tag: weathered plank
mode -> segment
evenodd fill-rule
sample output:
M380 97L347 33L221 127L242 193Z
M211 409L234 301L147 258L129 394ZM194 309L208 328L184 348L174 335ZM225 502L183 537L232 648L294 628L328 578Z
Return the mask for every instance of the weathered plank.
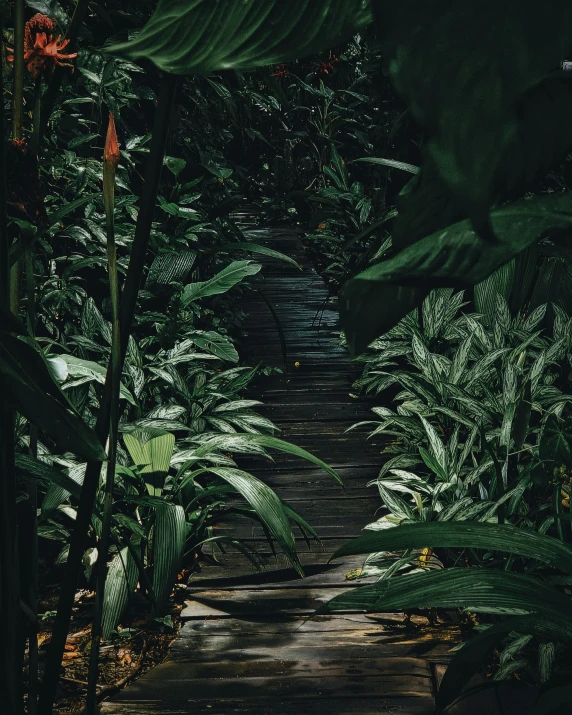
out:
M267 697L275 697L278 702L285 697L309 698L334 697L349 697L424 698L430 700L432 696L432 680L427 677L406 675L400 676L378 674L366 677L361 674L355 675L316 677L289 676L275 677L255 677L207 678L185 679L178 677L171 679L158 677L153 679L143 678L135 682L121 693L118 699L125 701L156 699L167 701L188 698L213 699ZM163 666L158 666L156 672L160 671Z
M323 695L318 699L294 698L282 698L278 705L275 699L261 697L257 698L200 700L192 699L180 701L147 701L108 702L103 704L102 712L108 715L190 715L263 715L320 715L432 715L434 710L433 702L419 698L355 698L327 697Z

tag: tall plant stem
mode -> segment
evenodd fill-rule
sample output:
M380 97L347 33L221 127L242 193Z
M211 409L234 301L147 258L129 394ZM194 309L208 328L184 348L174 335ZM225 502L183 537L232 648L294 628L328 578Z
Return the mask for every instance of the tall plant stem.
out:
M120 300L114 227L114 210L115 176L116 166L119 160L119 148L117 144L113 114L110 119L104 156L103 175L103 186L106 221L108 266L112 312L111 379L111 405L108 458L104 497L101 537L98 544L96 596L95 611L92 629L86 705L86 715L97 715L97 689L99 654L102 632L103 610L106 580L108 571L107 562L111 532L113 505L113 492L117 452L120 388L122 368L120 324Z
M2 618L2 637L0 647L0 690L4 715L18 715L21 711L20 683L22 674L18 670L18 625L20 617L17 526L16 513L16 492L14 458L14 408L5 398L0 405L0 611ZM0 308L6 312L10 309L9 270L9 240L7 226L6 139L6 130L4 122L4 112L0 110ZM3 62L0 61L0 97L4 96ZM4 20L0 11L0 51L4 53L2 42Z
M13 115L12 136L15 143L23 140L24 92L24 73L25 69L24 56L25 14L25 0L15 0L14 9L14 61L13 84ZM10 281L11 288L10 301L10 309L17 316L19 311L19 301L20 285L22 269L21 261L12 266Z
M26 598L27 604L37 620L29 624L28 676L27 715L36 715L37 706L38 680L37 602L38 594L38 562L39 558L38 541L38 523L37 516L38 498L37 481L32 479L27 482L28 504L30 517L28 542L29 546L29 551L27 555L27 591ZM28 327L30 334L35 335L36 314L35 307L35 282L33 268L33 258L31 250L27 248L25 255L26 284L27 294L27 313ZM38 428L34 425L30 425L30 432L29 453L34 459L38 456Z
M13 89L13 137L14 141L21 141L23 136L24 94L24 72L25 68L24 57L25 15L25 4L24 0L15 0L14 13L14 69L13 80L14 84Z
M121 369L126 352L147 250L168 134L169 124L177 77L167 74L163 78L156 115L151 146L140 203L140 207L121 304L120 318L121 326ZM72 535L64 579L61 588L57 614L54 625L40 696L38 715L51 715L59 680L61 664L70 622L76 588L80 572L100 476L101 462L89 462L87 467L79 503L74 530ZM111 399L112 370L110 363L95 429L99 439L104 445L107 439L112 408Z

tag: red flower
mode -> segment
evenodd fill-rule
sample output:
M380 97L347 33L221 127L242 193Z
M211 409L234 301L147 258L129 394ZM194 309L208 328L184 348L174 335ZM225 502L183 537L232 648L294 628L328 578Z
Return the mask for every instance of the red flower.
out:
M37 78L43 72L51 74L56 66L63 66L74 67L68 60L77 57L77 53L64 54L60 52L69 44L70 40L61 40L61 35L54 37L54 32L56 28L56 22L47 16L37 12L25 25L24 56L27 68L33 78ZM9 49L8 61L14 62L14 51Z
M106 140L104 151L104 162L107 163L114 171L118 165L120 158L120 152L118 142L113 113L110 113Z
M289 76L290 74L286 64L283 63L275 67L275 72L271 75L280 79Z

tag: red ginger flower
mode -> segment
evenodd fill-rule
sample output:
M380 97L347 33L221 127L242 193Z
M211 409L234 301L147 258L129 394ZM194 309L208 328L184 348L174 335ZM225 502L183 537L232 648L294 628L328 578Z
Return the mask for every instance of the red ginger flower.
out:
M114 119L113 113L110 113L105 146L104 149L104 162L114 169L117 167L120 159L120 153Z
M69 39L61 41L61 35L54 37L54 32L56 28L56 22L44 14L38 13L26 22L24 44L24 57L28 70L35 80L42 72L52 73L56 66L73 66L68 60L77 57L77 53L64 54L60 52L70 43ZM8 61L14 62L13 50L9 50Z

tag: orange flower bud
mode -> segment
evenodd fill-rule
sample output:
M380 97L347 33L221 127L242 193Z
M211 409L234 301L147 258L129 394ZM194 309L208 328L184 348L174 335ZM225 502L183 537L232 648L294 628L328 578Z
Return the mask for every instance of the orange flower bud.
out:
M110 113L106 141L104 151L104 162L115 169L118 165L120 157L120 153L114 119L113 113Z

